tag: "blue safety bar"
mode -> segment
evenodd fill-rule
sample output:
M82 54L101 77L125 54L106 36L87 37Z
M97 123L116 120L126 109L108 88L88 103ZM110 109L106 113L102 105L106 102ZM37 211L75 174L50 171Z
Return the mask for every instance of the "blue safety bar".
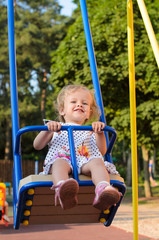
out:
M70 152L73 169L74 178L78 181L80 185L90 185L89 183L84 181L80 182L78 176L77 168L76 163L76 157L74 147L73 131L93 131L92 126L62 126L61 129L63 131L68 131L68 135ZM22 134L27 132L34 131L48 131L48 127L46 126L29 126L22 128L17 132L15 146L14 152L16 155L20 155L21 150L20 149L20 138ZM112 133L112 136L106 153L108 156L111 152L117 136L115 129L112 128L108 126L107 126L101 131L108 131Z

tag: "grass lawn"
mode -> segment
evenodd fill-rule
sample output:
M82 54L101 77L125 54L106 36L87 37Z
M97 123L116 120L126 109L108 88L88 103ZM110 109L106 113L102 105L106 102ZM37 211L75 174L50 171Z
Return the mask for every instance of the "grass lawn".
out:
M142 204L147 202L150 199L143 199L145 198L144 189L144 184L139 184L138 187L138 192L139 204L141 204L142 202ZM127 187L127 189L124 197L123 202L128 203L132 201L132 189L131 187ZM153 187L151 187L152 195L152 197L157 198L159 198L159 176L157 179L156 177L157 186Z

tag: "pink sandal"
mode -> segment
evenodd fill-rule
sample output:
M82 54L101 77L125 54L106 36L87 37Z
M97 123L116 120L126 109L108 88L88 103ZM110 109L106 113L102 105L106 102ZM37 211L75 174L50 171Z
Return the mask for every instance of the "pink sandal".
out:
M67 209L69 209L77 205L78 204L77 195L77 194L79 190L79 186L76 180L74 179L69 179L67 180L66 180L57 185L53 186L52 189L57 189L55 193L55 207L57 204L57 199L58 197L61 206L64 210Z
M93 204L94 207L102 211L109 209L112 205L116 205L116 203L118 203L122 195L122 193L121 193L113 187L109 185L109 186L104 185L106 184L100 184L97 188L95 192L96 194Z

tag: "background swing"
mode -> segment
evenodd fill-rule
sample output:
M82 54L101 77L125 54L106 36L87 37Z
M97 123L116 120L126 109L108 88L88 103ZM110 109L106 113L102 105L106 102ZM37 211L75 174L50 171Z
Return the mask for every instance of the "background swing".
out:
M50 190L52 183L51 176L35 175L31 175L23 179L22 178L21 153L20 146L20 138L22 134L31 131L37 131L48 130L47 126L29 126L19 129L18 97L17 92L16 66L15 53L14 24L14 13L13 0L8 0L8 24L9 46L10 72L11 103L12 119L13 150L14 163L13 170L13 204L14 226L15 230L19 228L21 223L26 225L31 224L70 223L89 223L101 221L106 226L110 225L123 197L120 200L116 205L101 213L101 212L91 206L94 196L94 187L92 181L87 176L78 175L76 166L73 137L73 131L80 130L92 130L92 126L63 126L61 130L67 130L68 132L71 157L73 168L73 177L79 182L80 188L78 196L79 204L75 208L63 211L60 206L54 207L54 198L52 190ZM101 121L106 122L98 76L96 62L93 48L93 44L90 30L86 4L85 0L80 0L80 4L85 34L88 53L92 77L93 84L95 92L96 101L101 110ZM105 156L105 160L112 163L111 153L116 137L116 132L113 128L106 126L104 130L105 132L107 144L107 152ZM126 189L123 178L117 175L110 175L111 184L119 190L124 195ZM109 143L108 132L112 135Z

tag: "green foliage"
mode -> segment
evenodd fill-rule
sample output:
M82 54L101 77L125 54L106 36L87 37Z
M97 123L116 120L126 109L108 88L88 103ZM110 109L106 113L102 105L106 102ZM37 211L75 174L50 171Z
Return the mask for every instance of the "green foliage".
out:
M149 150L153 148L157 143L159 139L159 100L157 100L153 99L145 102L139 105L137 108L138 123L140 138L139 140L141 144L143 144L147 145L147 149L149 146Z
M51 58L50 53L57 48L60 41L65 36L67 27L71 22L67 17L60 15L61 6L59 5L57 0L35 1L22 0L17 3L15 10L15 33L17 53L18 84L19 88L19 98L21 101L19 105L20 111L21 126L43 124L40 109L41 93L44 88L46 89L47 100L46 113L47 115L51 115L50 112L53 112L53 105L51 102L53 90L53 87L43 82L44 74L45 71L49 77ZM29 142L29 136L31 144L27 146L23 145L22 152L24 155L30 152L35 152L32 146L32 143L36 133L31 133L27 135L24 135L23 140L25 142ZM35 91L31 84L31 80L33 75L34 74L38 87ZM28 121L27 122L28 117L26 117L31 114Z
M115 112L118 108L120 103L123 107L128 104L128 81L127 44L126 19L126 5L115 0L114 2L106 1L88 1L87 6L94 45L98 68L98 72L104 101L106 108L106 114L108 118L110 117L109 112L111 111ZM82 21L82 17L78 15L75 22L69 29L67 35L60 45L56 52L53 52L52 57L52 62L50 83L55 85L57 93L61 87L70 83L82 83L92 88L92 83L88 57ZM112 118L115 114L111 114Z
M8 57L9 59L8 52L8 48L7 31L8 33L7 26L7 17L6 19L7 14L7 10L5 4L4 6L4 1L0 1L0 10L1 14L0 21L0 131L1 135L0 138L0 158L2 158L4 154L5 142L4 140L5 138L6 119L10 119L11 110L10 109L10 99L9 80L9 68Z
M49 74L51 60L50 53L51 51L56 49L61 39L65 36L67 27L72 23L72 19L68 19L60 14L61 7L56 0L38 1L19 0L15 2L15 33L16 53L17 71L18 93L18 97L20 121L20 128L28 125L32 125L42 123L40 109L40 100L43 76L45 71ZM0 63L1 67L0 72L0 121L1 125L0 130L2 132L0 141L1 145L0 149L2 159L4 157L5 139L5 133L7 124L11 127L10 93L9 82L9 59L8 55L7 10L6 4L4 1L0 1L0 12L2 12L0 20L0 31L1 35L0 44ZM37 92L31 83L36 81L39 87ZM47 91L48 96L52 93L52 88L48 86ZM27 138L24 137L24 141L29 142ZM28 150L28 149L25 145L24 152ZM34 74L34 80L32 79ZM32 151L31 147L30 151Z
M110 1L98 0L87 0L87 5L88 13L94 46L96 59L98 68L98 72L103 98L105 114L107 119L107 123L116 129L118 134L118 141L124 141L128 149L129 148L131 135L130 130L129 90L128 59L127 32L127 7L124 1L120 2L116 0ZM137 117L137 142L139 147L144 144L148 150L152 150L153 148L158 146L159 126L158 98L159 94L159 73L155 59L137 2L133 0L134 24L135 63L136 93ZM52 61L50 83L55 86L55 96L63 86L72 83L81 83L92 89L92 83L89 63L81 15L77 14L75 22L70 27L65 38L60 44L57 50L52 53ZM159 40L159 17L158 13L159 9L159 4L157 0L144 0L156 35L157 40ZM77 11L79 14L79 5Z
M79 2L75 0L73 2L78 4L78 8L74 12L70 19L60 15L61 5L60 7L57 0L42 0L38 1L20 0L16 1L15 14L15 28L17 67L20 122L21 127L33 124L42 124L40 108L40 101L41 91L43 87L43 75L45 70L48 73L49 83L46 87L47 95L46 114L48 119L56 119L56 113L52 104L56 99L58 91L65 85L72 83L81 83L92 89L92 82L88 56ZM107 119L107 123L116 129L118 134L118 144L124 140L126 149L130 147L130 121L129 98L129 87L127 41L127 15L126 2L114 0L110 1L100 0L87 0L88 12L99 76L104 105L105 114ZM133 1L134 15L135 64L136 90L137 118L137 128L138 146L145 144L148 149L158 148L159 124L159 74L153 53L138 6L136 1ZM7 11L4 1L0 0L0 12L2 12L0 20L0 31L1 35L0 44L0 109L1 153L3 156L5 141L5 132L7 121L10 117L9 67L8 60L7 21ZM158 42L159 40L159 0L145 0L145 2ZM24 137L23 153L34 152L33 147L28 147L34 138L35 134L30 133ZM38 91L30 84L33 79L33 73L35 73L35 78L38 85ZM121 164L122 159L122 154L118 154L118 149L114 149L115 155Z
M126 166L123 166L123 164L120 164L116 163L116 168L118 172L119 172L121 177L124 179L126 179Z

